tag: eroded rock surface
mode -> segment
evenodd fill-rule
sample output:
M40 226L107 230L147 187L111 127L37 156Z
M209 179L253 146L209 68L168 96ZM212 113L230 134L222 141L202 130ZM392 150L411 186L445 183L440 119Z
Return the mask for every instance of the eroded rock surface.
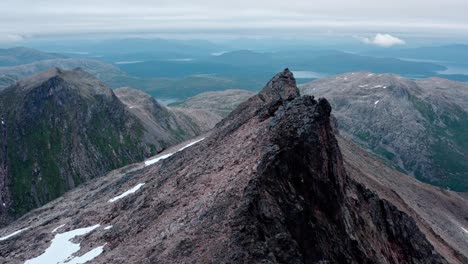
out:
M391 184L380 189L362 178L379 177L378 172L355 169L350 173L346 172L353 167L345 164L330 123L331 107L327 100L299 95L294 78L289 70L277 74L261 93L241 105L225 119L202 141L150 166L144 167L138 164L115 171L68 193L64 197L30 213L0 232L4 234L29 226L28 230L0 243L1 260L10 263L21 263L25 260L39 255L47 248L52 237L51 231L64 223L63 231L99 224L113 227L107 230L99 228L79 240L83 245L78 255L84 254L92 248L107 243L102 254L93 259L94 263L466 263L466 252L462 252L433 231L429 219L418 211L409 209L404 202L397 202L384 195L387 191L397 196L400 191ZM143 183L138 191L111 204L109 199ZM425 186L430 194L439 192L436 188ZM461 204L462 214L467 214L466 204ZM450 192L456 202L464 199ZM462 217L449 212L456 219L463 221ZM357 150L356 155L364 155Z

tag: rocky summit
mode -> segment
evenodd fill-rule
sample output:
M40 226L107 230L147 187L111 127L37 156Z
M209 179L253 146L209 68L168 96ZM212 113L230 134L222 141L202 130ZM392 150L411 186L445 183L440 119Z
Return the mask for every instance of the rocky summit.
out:
M144 164L136 164L114 171L69 192L59 199L31 212L0 231L0 260L4 263L54 263L67 260L76 263L199 263L467 263L467 242L468 210L466 200L458 194L426 185L411 178L402 176L344 139L339 139L345 147L343 155L330 123L332 108L326 99L316 99L311 96L300 96L294 77L288 69L274 77L261 92L243 103L201 140L175 148ZM62 251L60 245L72 243L72 247ZM416 203L414 193L427 202ZM430 214L430 210L443 211L444 215ZM438 200L427 207L429 198ZM406 179L401 183L394 181L398 178Z

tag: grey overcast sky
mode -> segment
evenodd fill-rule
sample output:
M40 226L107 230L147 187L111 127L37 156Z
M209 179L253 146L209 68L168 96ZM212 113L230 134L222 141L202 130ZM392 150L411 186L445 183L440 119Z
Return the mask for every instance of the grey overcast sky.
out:
M382 33L395 32L421 34L468 34L468 0L317 0L298 0L294 1L280 0L237 0L233 1L205 0L153 0L82 0L78 1L56 0L0 0L0 42L19 41L25 38L71 34L135 32L146 32L150 33L167 32L232 32L241 33L245 30L262 32L293 30L297 32L310 31L361 33L365 32Z

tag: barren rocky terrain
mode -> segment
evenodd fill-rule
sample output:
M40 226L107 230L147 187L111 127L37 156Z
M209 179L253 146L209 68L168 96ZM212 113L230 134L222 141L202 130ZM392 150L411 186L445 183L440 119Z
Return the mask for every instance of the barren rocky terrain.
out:
M61 261L68 258L73 264L84 258L95 263L453 263L467 263L468 209L465 198L456 193L421 183L386 166L377 158L343 138L334 135L330 122L331 107L327 100L299 95L293 75L286 69L273 78L260 93L243 103L196 144L177 146L146 163L134 164L112 172L73 190L44 206L29 213L6 228L0 230L0 260L9 263L36 263L40 260L55 257L52 261ZM52 255L51 247L57 246L54 241L61 240L75 245L64 254Z
M182 103L176 105L178 108L199 109L207 111L216 114L222 118L226 117L232 111L241 103L252 97L256 93L249 91L237 89L233 89L229 90L212 92L205 92L190 98Z

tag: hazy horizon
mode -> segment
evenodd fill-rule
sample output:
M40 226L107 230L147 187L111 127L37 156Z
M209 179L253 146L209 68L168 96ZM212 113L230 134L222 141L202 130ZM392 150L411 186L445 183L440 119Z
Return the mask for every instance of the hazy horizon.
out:
M18 0L14 1L9 0L0 2L0 20L3 26L0 30L0 44L17 45L33 41L61 38L102 38L152 37L221 40L237 38L315 38L348 40L386 47L409 44L417 40L468 43L468 22L465 13L468 7L468 2L459 0L444 1L442 13L440 2L415 0L411 1L356 1L329 0L325 1L297 1L293 4L283 1L248 1L242 0L230 3L209 0L195 1L151 1L145 0L95 1L83 0L79 5L57 0L37 1Z

